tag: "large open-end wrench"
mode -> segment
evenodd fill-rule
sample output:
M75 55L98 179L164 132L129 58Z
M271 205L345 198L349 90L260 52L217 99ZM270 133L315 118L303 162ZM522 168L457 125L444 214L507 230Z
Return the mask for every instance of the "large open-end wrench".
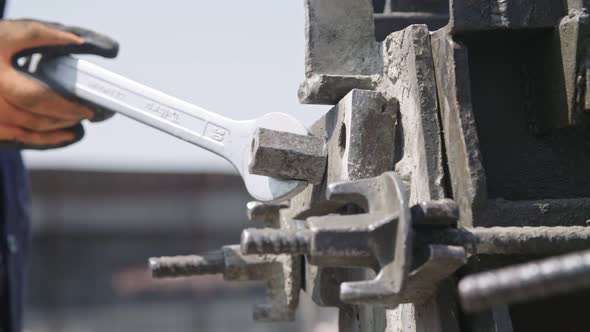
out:
M262 201L274 201L286 199L303 189L305 183L301 181L276 179L271 177L251 174L249 170L253 140L253 135L258 127L304 135L308 134L307 129L297 120L289 115L281 113L268 113L254 120L236 121L204 109L133 81L84 60L68 56L41 61L34 76L63 93L121 114L215 153L232 163L242 176L248 191L255 199Z

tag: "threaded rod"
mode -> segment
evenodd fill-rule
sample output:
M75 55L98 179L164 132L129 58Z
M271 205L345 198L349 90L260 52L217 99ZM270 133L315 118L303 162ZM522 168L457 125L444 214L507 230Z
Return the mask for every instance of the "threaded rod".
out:
M273 229L247 229L242 232L241 241L241 250L243 255L258 254L305 254L309 253L311 244L311 232L306 230L293 231Z
M572 291L590 287L590 250L551 258L538 261L471 275L464 278L458 285L461 302L465 310L471 312L486 309L496 305L524 301Z
M149 267L154 278L167 278L189 276L198 275L223 273L225 268L225 259L222 251L216 251L200 255L175 256L171 257L153 257L149 259Z

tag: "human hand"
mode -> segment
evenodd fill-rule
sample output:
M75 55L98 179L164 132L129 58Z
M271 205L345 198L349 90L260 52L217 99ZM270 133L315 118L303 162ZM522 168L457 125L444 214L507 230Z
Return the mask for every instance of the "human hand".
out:
M118 51L118 44L108 37L80 28L67 27L59 24L30 20L1 20L0 25L0 141L11 147L43 149L65 146L81 139L84 133L83 127L80 123L83 119L100 120L107 118L109 114L101 110L68 100L53 91L48 87L22 73L30 70L31 54L41 54L42 57L86 53L95 54L107 57L115 57ZM19 59L25 60L23 64Z

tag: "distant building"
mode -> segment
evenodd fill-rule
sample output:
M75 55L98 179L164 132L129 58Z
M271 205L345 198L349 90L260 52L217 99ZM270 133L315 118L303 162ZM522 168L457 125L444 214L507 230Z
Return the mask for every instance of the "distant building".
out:
M147 259L151 256L191 254L217 249L225 244L238 243L241 229L248 225L245 206L249 198L239 177L230 175L192 174L162 174L108 173L57 171L32 171L34 237L26 327L33 332L125 332L140 331L147 332L242 331L309 331L310 318L300 319L297 323L277 324L259 324L252 321L251 314L252 306L263 301L264 289L256 283L227 283L219 276L205 276L178 280L154 281L147 271Z

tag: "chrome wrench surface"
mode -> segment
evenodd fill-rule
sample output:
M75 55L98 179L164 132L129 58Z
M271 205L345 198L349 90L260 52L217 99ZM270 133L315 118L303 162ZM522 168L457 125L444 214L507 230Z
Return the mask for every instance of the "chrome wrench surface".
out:
M37 70L36 77L67 94L121 114L215 153L229 161L240 173L248 191L255 199L262 201L276 201L290 198L304 188L305 182L293 180L285 180L251 174L249 170L253 134L258 127L304 135L308 134L307 129L297 120L289 115L281 113L270 113L253 120L237 121L204 109L133 81L87 61L69 56L64 56L42 62Z

